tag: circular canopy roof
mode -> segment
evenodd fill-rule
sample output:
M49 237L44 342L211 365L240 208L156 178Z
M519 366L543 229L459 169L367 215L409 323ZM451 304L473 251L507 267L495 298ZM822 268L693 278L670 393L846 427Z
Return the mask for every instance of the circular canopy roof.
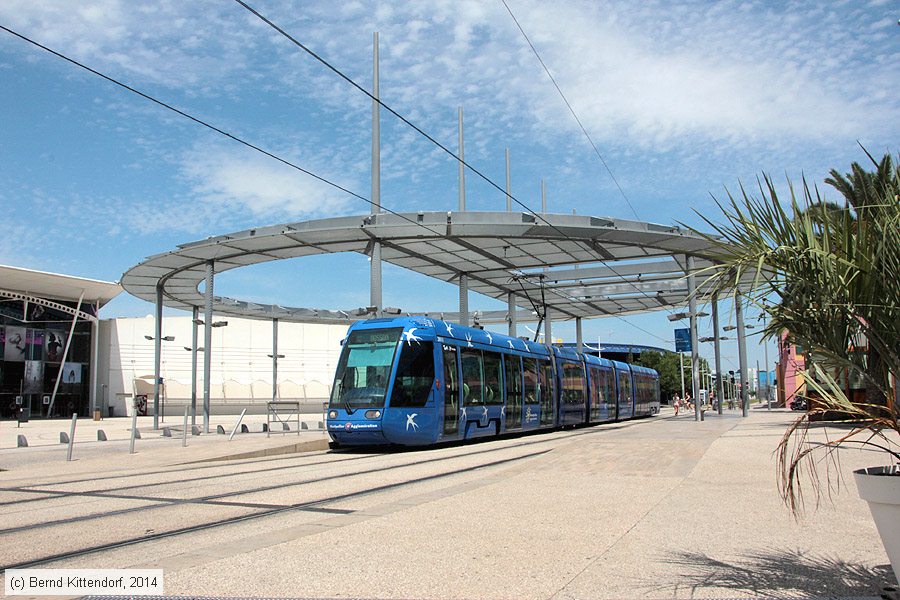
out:
M265 262L327 253L352 252L370 255L376 241L380 242L382 260L448 282L458 282L460 274L467 274L469 290L505 301L509 293L515 294L518 320L535 320L531 307L546 305L556 319L586 318L628 314L683 306L687 303L686 254L695 256L695 272L711 266L712 244L701 236L674 226L587 216L551 214L535 215L518 212L423 212L400 214L384 213L298 222L236 232L178 246L174 251L152 256L127 271L120 282L127 292L155 303L157 285L162 285L164 305L188 310L206 305L199 287L205 278L207 261L214 261L214 273ZM213 305L214 313L243 317L319 323L351 322L366 313L357 309L302 308L259 304L216 295ZM480 322L495 322L507 319L506 310L479 313ZM401 307L402 313L441 315L437 309L413 310L420 307ZM704 287L702 273L697 282L698 289Z

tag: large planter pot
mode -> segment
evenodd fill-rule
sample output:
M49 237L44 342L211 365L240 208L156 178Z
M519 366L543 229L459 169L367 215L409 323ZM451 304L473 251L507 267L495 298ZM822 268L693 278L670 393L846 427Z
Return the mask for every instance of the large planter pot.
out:
M886 467L872 467L854 471L854 476L858 489L860 497L868 502L870 510L890 561L896 578L900 581L900 464Z

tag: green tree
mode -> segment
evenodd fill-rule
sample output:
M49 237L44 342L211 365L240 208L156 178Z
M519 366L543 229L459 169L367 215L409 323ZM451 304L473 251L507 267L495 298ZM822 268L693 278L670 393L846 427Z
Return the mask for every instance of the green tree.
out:
M843 195L846 205L837 212L814 187L812 191L804 179L799 198L789 181L789 202L783 204L770 177L764 175L758 185L760 198L753 197L742 187L738 196L728 193L728 202L720 205L724 215L723 224L703 218L716 232L705 236L716 248L711 258L719 264L711 269L712 286L724 295L749 273L756 281L748 297L771 317L764 334L771 338L788 331L792 340L833 366L857 370L875 392L864 405L853 405L828 369L817 369L817 379L807 378L807 382L822 398L822 404L792 425L779 446L783 496L792 508L799 509L801 472L814 473L809 462L817 451L827 452L843 444L855 442L881 449L900 460L895 441L885 436L887 429L900 433L897 403L879 401L891 395L889 373L900 374L900 172L889 155L878 161L869 155L875 171L868 172L855 162L846 176L833 170L827 182ZM846 414L851 430L825 444L807 443L806 433L812 416L829 410ZM868 353L853 352L864 339L868 344Z
M669 403L676 392L681 396L681 380L679 372L681 365L679 355L673 352L662 353L650 351L646 351L641 353L633 363L656 370L660 376L660 388L661 398ZM692 374L690 366L690 355L684 358L685 390L689 392L692 388ZM708 372L710 367L705 359L700 358L701 369Z

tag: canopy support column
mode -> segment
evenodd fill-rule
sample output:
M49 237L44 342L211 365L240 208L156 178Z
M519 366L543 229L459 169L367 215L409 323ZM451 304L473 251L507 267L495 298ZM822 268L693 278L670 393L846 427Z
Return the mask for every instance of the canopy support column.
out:
M742 417L748 417L749 411L749 385L745 328L743 315L742 300L741 294L736 291L734 296L738 342L741 393L742 407Z
M380 105L378 101L379 97L379 45L378 32L374 32L373 37L373 84L372 117L372 155L371 178L371 214L377 214L381 212L380 195ZM375 317L382 316L383 301L382 296L382 271L381 242L376 240L373 245L370 267L370 305L375 308Z
M723 415L724 391L724 383L722 375L721 358L721 352L719 331L718 298L718 294L714 294L712 298L712 313L715 360L716 382L716 392L718 400L717 405L717 411L719 415Z
M156 286L155 322L154 345L154 393L153 426L154 430L159 429L160 391L161 364L162 325L163 315L163 284L160 280Z
M461 273L459 277L459 323L465 326L469 326L468 294L468 278L465 273Z
M214 277L214 261L208 259L206 266L205 292L204 333L203 388L203 421L204 433L208 434L210 425L211 358L212 352L212 329L213 307Z
M199 307L195 305L192 309L192 334L191 357L191 425L196 426L197 401L197 368L198 336Z
M691 356L692 390L691 394L695 409L695 421L701 421L701 402L699 390L699 356L698 349L697 312L696 289L694 275L694 258L690 255L686 255L686 261L689 302L691 346Z

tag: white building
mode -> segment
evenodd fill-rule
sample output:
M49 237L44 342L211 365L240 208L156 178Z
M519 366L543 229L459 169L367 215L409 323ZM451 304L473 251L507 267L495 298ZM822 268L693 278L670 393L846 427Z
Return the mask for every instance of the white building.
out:
M275 399L320 403L328 399L340 348L340 342L346 335L347 326L278 322L277 354L284 356L277 361L277 386L273 391L273 326L271 322L227 317L228 326L213 328L210 387L211 413L216 414L238 413L245 407L250 412L266 412L266 402ZM148 316L143 318L119 318L101 321L99 331L100 356L98 378L102 410L107 414L110 408L115 415L130 415L131 395L146 396L151 406L153 398L154 342L154 317ZM192 341L194 325L190 315L182 316L164 316L162 336L175 338L162 343L160 374L163 380L161 412L165 414L183 414L185 405L192 403ZM203 350L197 353L197 375L196 392L199 407L203 405ZM198 344L202 344L202 328L199 329Z

